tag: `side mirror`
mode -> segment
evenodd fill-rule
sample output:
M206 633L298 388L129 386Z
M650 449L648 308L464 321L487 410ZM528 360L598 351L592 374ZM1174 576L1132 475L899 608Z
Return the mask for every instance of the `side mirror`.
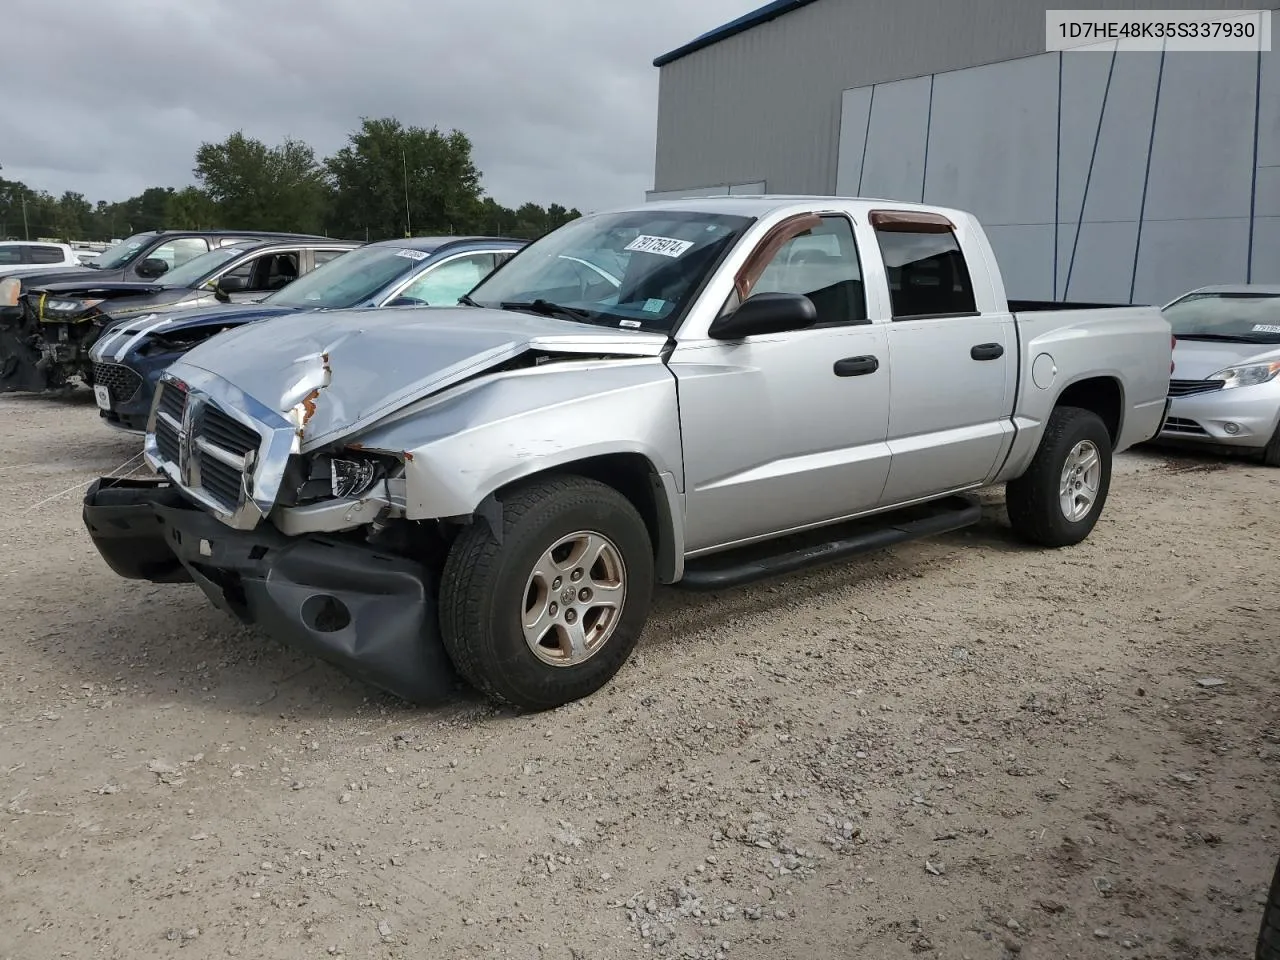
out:
M708 332L709 337L722 340L736 340L751 336L778 333L809 328L817 322L817 309L809 298L801 294L779 293L761 293L748 298L732 313L718 318L713 322Z
M217 283L217 289L229 294L245 291L248 287L248 279L243 276L235 276L229 275L221 278Z
M168 271L169 267L165 260L158 258L146 258L139 265L136 272L141 276L149 278L157 277Z

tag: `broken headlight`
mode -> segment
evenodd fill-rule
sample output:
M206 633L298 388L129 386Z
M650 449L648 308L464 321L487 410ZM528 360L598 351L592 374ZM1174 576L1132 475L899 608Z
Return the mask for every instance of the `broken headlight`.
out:
M398 475L401 465L395 458L354 451L343 451L335 454L324 454L308 458L292 457L286 471L286 483L281 488L293 492L290 505L299 505L333 499L354 499L366 495L383 480Z
M344 459L332 458L330 464L331 491L334 497L341 498L357 497L365 493L381 478L378 463L368 459Z

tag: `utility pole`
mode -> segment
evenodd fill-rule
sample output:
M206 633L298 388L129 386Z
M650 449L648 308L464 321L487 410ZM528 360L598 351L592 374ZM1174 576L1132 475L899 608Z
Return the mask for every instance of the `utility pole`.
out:
M412 237L411 218L409 204L409 190L407 172L407 160L404 148L402 143L402 164L404 172L404 181L405 201L406 207L405 211L406 217L406 238Z
M22 208L24 232L24 237L28 242L30 239L26 207L26 198L23 194L22 201Z

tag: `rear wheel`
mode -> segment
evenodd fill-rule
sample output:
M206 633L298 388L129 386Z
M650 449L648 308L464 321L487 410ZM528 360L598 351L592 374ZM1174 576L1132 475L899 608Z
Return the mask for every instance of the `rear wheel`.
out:
M1006 509L1015 533L1024 540L1042 546L1059 547L1077 544L1087 538L1099 518L1108 493L1112 467L1112 446L1109 432L1100 417L1090 410L1062 405L1053 411L1046 424L1040 445L1027 471L1006 485Z
M654 584L653 552L647 527L633 505L615 489L585 477L563 476L536 481L502 497L502 528L497 539L486 523L473 523L453 543L441 577L440 613L443 641L460 674L487 696L530 710L551 709L592 694L618 673L635 647L646 621Z

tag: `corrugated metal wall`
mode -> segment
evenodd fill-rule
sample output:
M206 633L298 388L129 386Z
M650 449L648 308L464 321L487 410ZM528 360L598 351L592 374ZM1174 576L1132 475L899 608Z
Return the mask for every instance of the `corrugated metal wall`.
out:
M1045 40L1044 12L1068 5L1027 0L821 0L661 67L654 190L664 192L732 183L767 182L769 191L829 194L835 190L843 90L1043 53ZM1151 2L1116 3L1092 1L1092 7L1122 9L1256 9L1257 5L1237 0L1155 0Z

